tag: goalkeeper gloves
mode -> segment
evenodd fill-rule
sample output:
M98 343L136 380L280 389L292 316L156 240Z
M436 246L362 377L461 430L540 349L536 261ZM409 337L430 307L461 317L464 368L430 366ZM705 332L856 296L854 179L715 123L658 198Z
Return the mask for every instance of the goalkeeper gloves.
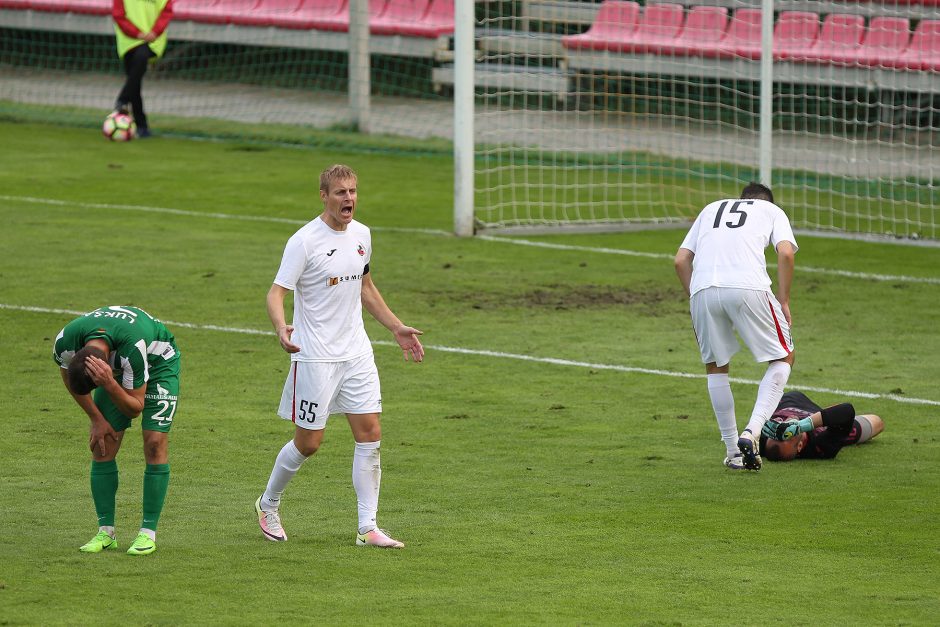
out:
M783 422L767 421L762 428L762 434L768 438L781 441L787 440L802 432L810 432L815 428L811 418L807 417L799 420L791 419Z

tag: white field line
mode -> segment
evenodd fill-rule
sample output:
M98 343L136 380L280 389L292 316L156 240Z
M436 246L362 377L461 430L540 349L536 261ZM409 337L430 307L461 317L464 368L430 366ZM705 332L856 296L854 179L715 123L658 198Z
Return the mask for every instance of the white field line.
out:
M707 375L610 364L604 364L486 350L433 345L427 345L426 350L430 352L441 352L515 360L569 367L583 368L689 379L703 379ZM920 405L940 406L940 401L889 394L885 394L793 384L792 388L803 390L856 398L893 400L900 403ZM273 331L163 320L170 327L178 327L240 334L274 336ZM57 314L80 315L87 312L53 308L15 305L0 303L0 309L40 313ZM757 386L761 381L731 377L731 382ZM372 344L382 346L399 346L393 341L373 340Z
M121 204L95 203L86 203L34 197L0 195L0 201L18 202L56 206L70 206L86 208L145 212L194 217L301 225L309 221L288 218L201 212L169 208ZM645 252L619 249L561 244L501 236L479 235L477 239L488 241L558 250L629 256L668 260L672 260L675 254ZM940 285L940 278L932 277L915 277L903 275L888 275L804 266L800 265L797 270L803 272L874 281L918 283ZM452 237L451 233L443 230L394 227L371 227L372 231L381 232L419 233L430 235Z

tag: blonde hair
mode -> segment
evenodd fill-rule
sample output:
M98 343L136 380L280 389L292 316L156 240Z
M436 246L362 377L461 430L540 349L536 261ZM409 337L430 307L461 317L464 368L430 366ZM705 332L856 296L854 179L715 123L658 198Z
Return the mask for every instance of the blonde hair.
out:
M324 192L328 192L332 183L337 180L352 179L357 181L358 178L355 172L348 166L340 164L336 164L329 167L320 173L319 182L320 190Z

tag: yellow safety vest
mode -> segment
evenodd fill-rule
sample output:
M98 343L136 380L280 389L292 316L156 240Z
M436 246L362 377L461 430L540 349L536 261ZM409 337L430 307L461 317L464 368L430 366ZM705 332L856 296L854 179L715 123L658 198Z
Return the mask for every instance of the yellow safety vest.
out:
M149 32L153 27L168 0L123 0L126 17L132 23L143 33ZM130 50L146 42L142 40L130 37L123 32L115 22L114 27L118 54L121 59ZM167 42L167 34L165 30L155 41L149 44L150 48L157 57L161 57L165 50Z

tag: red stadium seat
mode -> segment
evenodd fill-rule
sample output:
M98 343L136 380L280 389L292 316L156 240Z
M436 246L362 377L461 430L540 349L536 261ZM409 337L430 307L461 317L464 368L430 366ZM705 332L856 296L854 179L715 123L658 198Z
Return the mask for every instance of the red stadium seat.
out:
M908 47L894 63L894 67L916 70L940 71L940 20L922 20L914 32Z
M861 46L861 42L865 31L864 18L860 15L829 14L824 20L817 41L806 55L805 60L822 63L830 63L849 64L854 63Z
M591 26L587 32L563 37L562 42L565 47L575 49L586 49L620 51L619 42L630 41L634 37L640 14L640 5L636 2L625 0L605 0L601 6Z
M31 0L0 0L0 9L4 9L27 10L31 8Z
M389 0L383 13L370 21L370 32L374 34L392 35L403 34L402 30L420 23L429 8L431 0Z
M256 26L271 26L273 19L296 12L301 4L301 0L261 0L258 4L249 11L237 12L232 14L231 19L231 23L236 24Z
M95 15L110 15L112 6L111 0L31 0L29 8L37 11L86 14Z
M381 35L398 35L418 37L433 37L454 31L454 0L389 0L385 10L381 15L370 20L370 33Z
M797 60L805 60L809 51L817 39L819 27L819 17L817 13L792 11L781 13L777 21L774 31L774 42L773 53L775 59L796 61Z
M232 16L238 14L248 14L260 4L261 0L175 0L173 6L175 19L180 19L203 23L222 24L231 23Z
M876 17L871 20L864 39L853 60L856 64L868 67L893 67L908 45L911 36L910 29L910 23L907 18L891 17Z
M719 53L719 44L725 34L728 27L728 11L727 7L709 6L696 6L691 8L686 18L684 27L674 43L667 44L662 47L663 51L673 54L687 56L717 57Z
M719 57L742 57L750 59L759 59L761 55L761 11L757 9L738 9L730 20L726 35L719 45Z
M281 15L271 15L269 21L272 26L283 28L308 30L312 29L334 31L347 31L349 22L347 0L302 0L300 4L295 11Z
M625 51L657 54L668 53L668 45L674 43L682 28L684 16L683 6L678 4L649 4L645 8L632 42L626 45Z
M425 17L423 23L426 28L436 30L437 35L450 34L454 32L455 28L455 0L431 0L431 5L428 12Z

